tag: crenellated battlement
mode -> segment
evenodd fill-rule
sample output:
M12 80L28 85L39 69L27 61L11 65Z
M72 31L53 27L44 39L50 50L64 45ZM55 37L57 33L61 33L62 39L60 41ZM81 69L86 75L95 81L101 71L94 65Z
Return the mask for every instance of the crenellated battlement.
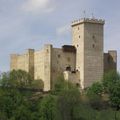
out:
M73 26L83 23L87 23L100 24L104 25L105 24L105 20L101 19L89 18L81 18L83 19L76 20L72 22L72 26Z

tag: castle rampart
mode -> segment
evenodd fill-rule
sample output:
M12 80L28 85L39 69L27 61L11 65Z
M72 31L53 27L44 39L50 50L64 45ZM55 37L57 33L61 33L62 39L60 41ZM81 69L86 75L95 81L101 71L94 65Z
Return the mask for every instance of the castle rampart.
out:
M52 89L54 86L54 84L57 79L60 75L64 75L65 80L67 80L75 84L81 88L83 89L87 87L88 87L95 82L100 81L102 78L104 73L109 71L112 70L117 70L117 52L113 50L108 51L108 53L104 53L104 27L105 21L101 19L88 18L85 18L72 22L71 27L72 25L72 45L64 45L60 48L55 48L50 44L46 44L42 50L36 51L33 49L28 49L25 53L20 55L16 54L12 54L11 57L11 61L10 66L11 70L20 70L18 69L24 70L30 73L35 80L41 79L44 83L44 91L48 91Z

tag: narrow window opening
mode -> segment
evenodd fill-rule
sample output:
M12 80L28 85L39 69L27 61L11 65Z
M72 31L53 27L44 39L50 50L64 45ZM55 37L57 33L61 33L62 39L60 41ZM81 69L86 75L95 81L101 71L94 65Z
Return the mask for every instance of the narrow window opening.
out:
M49 52L48 48L47 51L46 49L47 53Z
M95 36L93 34L92 38L95 39Z
M58 58L60 58L61 57L59 53Z
M95 48L95 45L93 43L92 47Z

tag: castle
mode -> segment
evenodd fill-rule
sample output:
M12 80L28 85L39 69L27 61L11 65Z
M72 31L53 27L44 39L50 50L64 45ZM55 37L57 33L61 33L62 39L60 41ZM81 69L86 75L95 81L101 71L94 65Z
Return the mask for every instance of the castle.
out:
M89 86L94 82L99 81L101 80L104 73L109 71L112 70L116 70L117 68L117 53L114 49L107 52L109 53L104 53L104 25L105 21L100 19L90 18L85 18L72 22L71 26L72 28L72 45L63 45L62 48L55 48L50 44L46 44L42 50L36 51L33 49L28 49L25 54L20 55L18 54L11 54L11 61L10 66L11 70L17 70L19 69L24 70L30 73L35 80L39 79L43 80L44 84L44 91L48 91L52 89L54 87L54 83L58 76L60 75L64 75L65 80L69 80L70 81L78 86L83 89Z

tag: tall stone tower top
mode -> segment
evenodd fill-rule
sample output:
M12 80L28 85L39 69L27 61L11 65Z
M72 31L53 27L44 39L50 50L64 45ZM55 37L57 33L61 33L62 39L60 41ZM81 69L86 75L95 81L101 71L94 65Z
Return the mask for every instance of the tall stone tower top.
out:
M71 25L72 27L83 23L87 23L100 24L104 25L105 21L106 20L101 19L89 18L84 18L77 20L73 21Z
M80 83L82 88L85 88L89 86L97 80L99 81L103 75L103 58L104 36L104 27L105 21L101 19L89 18L82 18L84 19L77 20L72 22L72 46L73 44L76 48L76 68L79 72L80 70Z

